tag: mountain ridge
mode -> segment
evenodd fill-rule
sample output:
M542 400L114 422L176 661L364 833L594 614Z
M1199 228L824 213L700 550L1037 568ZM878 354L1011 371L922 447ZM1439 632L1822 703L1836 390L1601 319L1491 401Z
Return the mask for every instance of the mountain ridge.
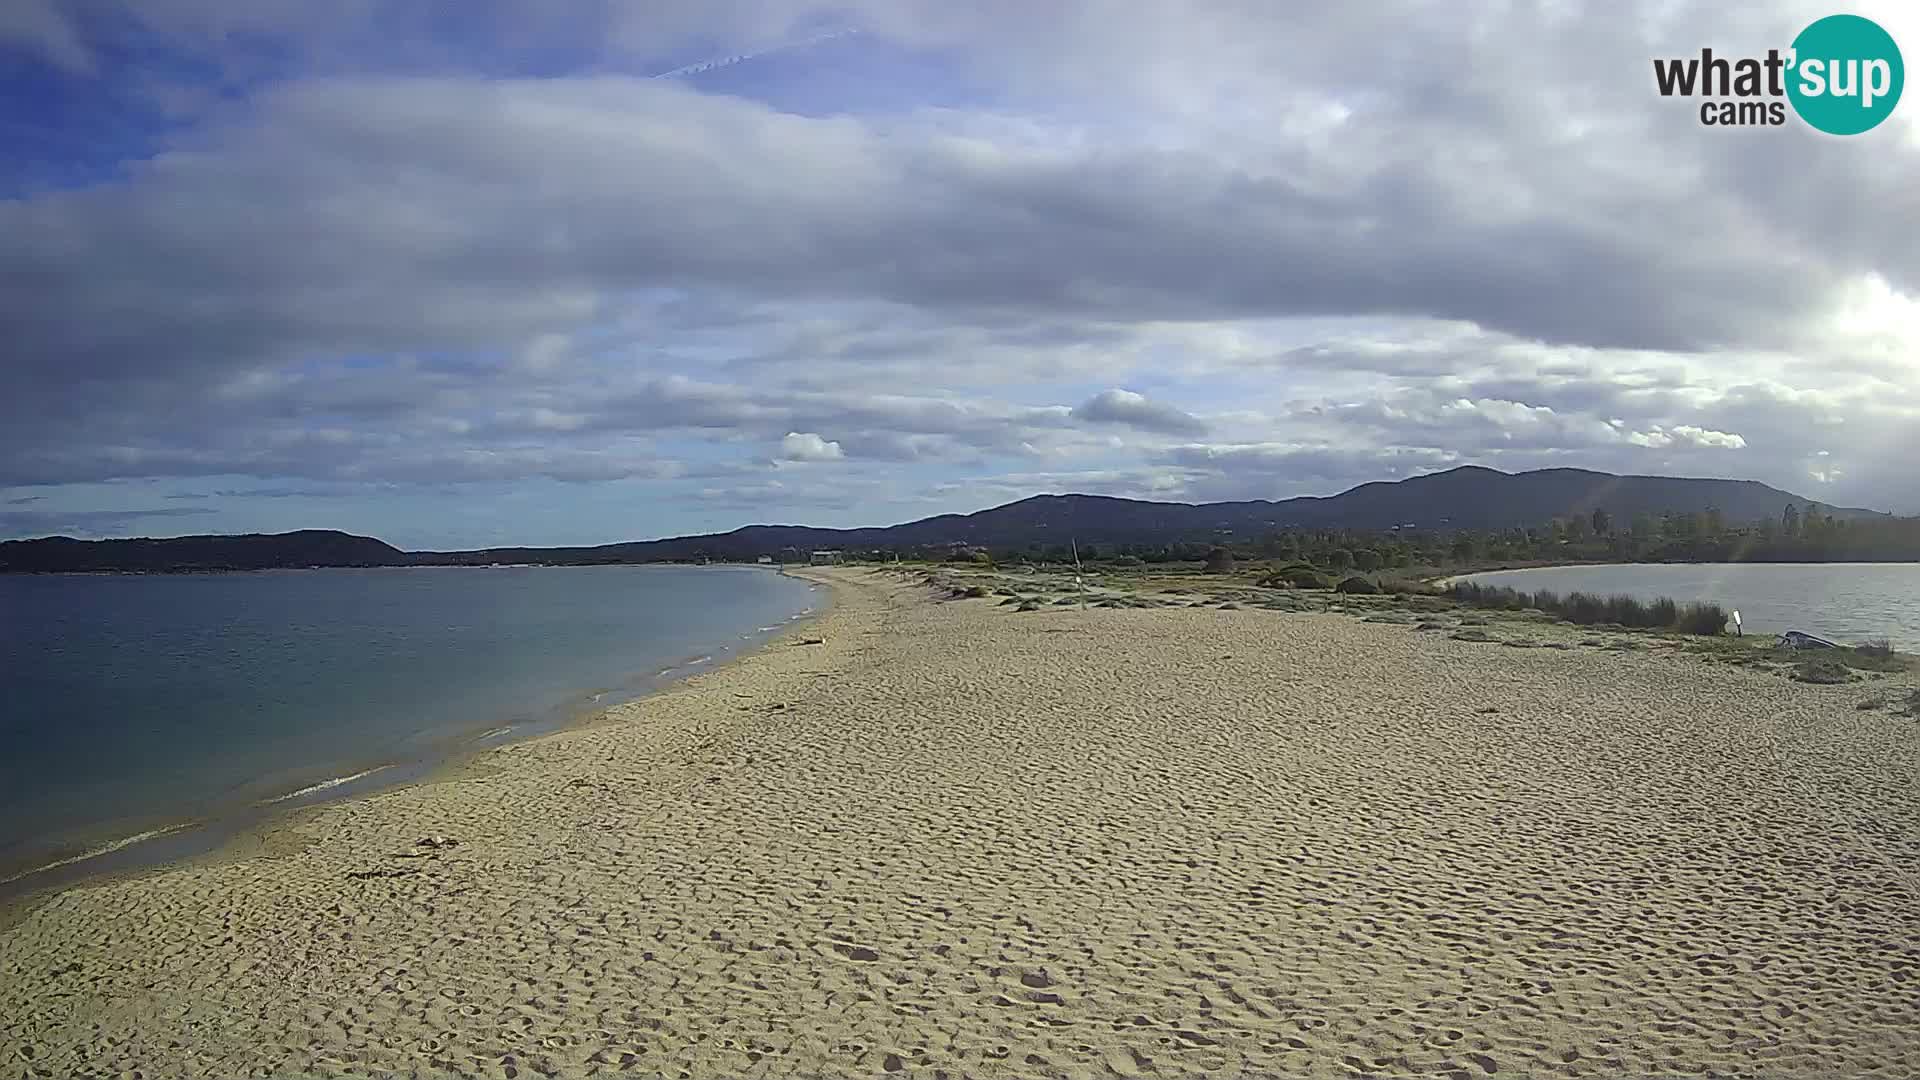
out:
M1084 494L1039 494L968 514L944 514L888 526L843 529L798 525L753 524L725 532L586 546L540 547L519 546L445 551L404 551L377 539L324 529L288 533L93 540L55 537L0 542L0 572L256 569L315 566L473 565L500 562L583 564L661 561L696 558L746 559L820 547L908 549L956 545L1015 549L1037 543L1166 543L1211 539L1236 540L1287 529L1478 531L1534 526L1603 509L1623 528L1641 514L1688 513L1717 508L1728 523L1778 516L1788 504L1847 519L1890 517L1877 511L1824 504L1753 480L1621 475L1571 467L1511 473L1479 466L1462 466L1395 481L1370 481L1334 495L1202 503L1163 502Z

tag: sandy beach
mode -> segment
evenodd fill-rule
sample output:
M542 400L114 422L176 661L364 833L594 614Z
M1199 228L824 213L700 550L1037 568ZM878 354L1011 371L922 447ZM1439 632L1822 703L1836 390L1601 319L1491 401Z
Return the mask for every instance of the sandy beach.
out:
M303 813L213 860L66 890L11 913L0 927L0 1076L630 1075L1170 1076L1218 1072L1300 1076L1920 1075L1920 718L1856 706L1888 684L1813 686L1655 650L1511 649L1337 615L1206 609L1012 611L989 600L942 601L911 579L849 568L805 572L835 585L832 611L751 656L615 710L598 723L494 751L438 781Z

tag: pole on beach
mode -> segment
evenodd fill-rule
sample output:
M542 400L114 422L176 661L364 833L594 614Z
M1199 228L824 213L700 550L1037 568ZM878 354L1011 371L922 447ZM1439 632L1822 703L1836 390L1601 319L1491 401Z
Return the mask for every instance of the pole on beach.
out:
M1081 562L1077 553L1077 538L1069 537L1076 570L1074 581L1076 589L1080 598L1080 607L1084 610L1086 603L1086 590L1083 582Z
M1742 618L1738 609L1734 609L1731 616L1736 632L1736 637L1743 637L1743 630Z

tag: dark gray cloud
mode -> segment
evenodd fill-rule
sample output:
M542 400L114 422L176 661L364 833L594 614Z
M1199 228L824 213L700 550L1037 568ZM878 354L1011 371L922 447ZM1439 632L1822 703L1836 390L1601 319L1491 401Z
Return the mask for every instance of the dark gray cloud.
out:
M1152 401L1140 394L1122 389L1109 389L1094 396L1073 409L1070 415L1076 419L1101 423L1116 423L1163 434L1182 435L1196 435L1206 432L1206 424L1189 413L1164 403Z
M185 517L207 514L210 510L199 508L158 508L129 510L0 511L0 536L64 534L85 537L123 534L126 526L138 521Z

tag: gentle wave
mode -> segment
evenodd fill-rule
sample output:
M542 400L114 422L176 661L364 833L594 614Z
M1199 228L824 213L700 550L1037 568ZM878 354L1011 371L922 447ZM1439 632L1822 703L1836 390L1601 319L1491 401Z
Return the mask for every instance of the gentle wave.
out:
M264 800L258 805L271 805L322 791L328 790L390 768L390 765L383 765L351 774L326 780L271 799Z
M0 885L8 884L44 872L107 855L138 843L161 837L193 827L193 822L183 822L121 838L84 852L22 871L5 878L0 878Z

